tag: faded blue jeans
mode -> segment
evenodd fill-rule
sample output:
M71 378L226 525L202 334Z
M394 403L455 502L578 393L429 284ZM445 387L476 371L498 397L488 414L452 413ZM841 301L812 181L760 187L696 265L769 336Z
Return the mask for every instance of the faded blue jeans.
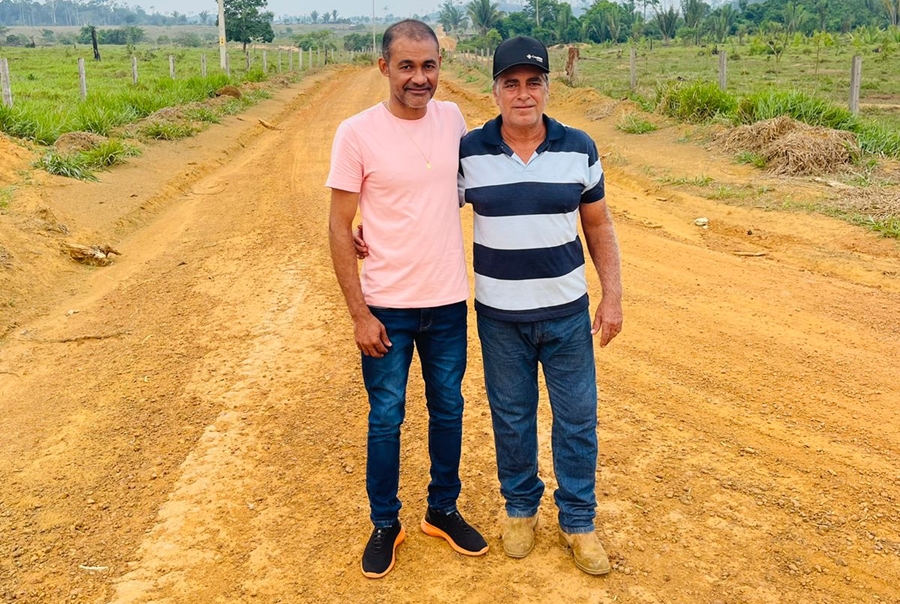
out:
M483 356L486 389L491 410L501 491L509 517L530 517L537 512L545 485L538 475L537 411L538 407L538 364L542 366L553 416L551 439L553 465L558 485L553 497L559 510L559 526L568 533L593 532L596 505L595 482L597 455L597 394L591 321L588 310L559 319L530 322L513 322L494 320L479 313L477 321Z
M398 519L401 503L398 497L400 454L400 430L405 417L406 390L413 351L417 349L421 363L429 418L428 443L431 464L428 491L428 506L442 513L454 512L461 487L459 469L461 450L463 403L461 383L465 371L467 354L467 305L463 302L433 308L411 309L369 308L385 327L392 346L384 357L376 358L362 355L362 372L370 403L367 450L366 484L371 510L371 520L376 528L389 526Z

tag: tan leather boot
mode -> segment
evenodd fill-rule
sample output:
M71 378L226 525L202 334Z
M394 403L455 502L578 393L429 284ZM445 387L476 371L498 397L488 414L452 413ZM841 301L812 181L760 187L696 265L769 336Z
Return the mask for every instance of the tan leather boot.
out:
M561 546L573 554L576 567L586 573L593 575L603 575L609 573L611 569L607 555L595 532L572 534L559 530L559 538Z
M539 517L535 515L530 517L508 517L505 523L502 538L504 550L507 556L514 558L523 558L531 552L534 546L534 531Z

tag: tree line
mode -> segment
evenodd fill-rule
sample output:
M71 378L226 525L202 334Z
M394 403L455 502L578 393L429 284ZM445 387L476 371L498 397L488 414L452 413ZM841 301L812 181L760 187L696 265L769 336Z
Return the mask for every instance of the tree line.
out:
M730 36L782 33L811 35L816 32L847 33L861 27L896 28L900 14L900 0L769 0L753 3L748 0L738 0L715 7L701 0L681 0L675 5L664 8L659 0L595 0L580 17L575 17L570 4L559 0L527 0L523 11L506 14L499 11L498 4L489 0L471 0L467 5L447 0L441 5L438 21L446 32L454 34L461 40L468 36L470 46L491 48L501 39L516 35L531 35L549 45L574 42L615 43L644 39L667 41L676 39L697 44L706 41L722 42Z

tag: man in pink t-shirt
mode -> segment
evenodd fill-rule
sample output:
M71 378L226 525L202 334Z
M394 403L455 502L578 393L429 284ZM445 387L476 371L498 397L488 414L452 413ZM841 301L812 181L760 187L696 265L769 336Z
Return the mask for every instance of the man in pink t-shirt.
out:
M466 365L468 284L456 186L460 139L466 132L466 124L456 104L431 100L437 86L441 59L437 37L429 26L417 20L404 20L385 30L379 67L390 83L389 99L342 122L333 142L330 174L325 185L332 189L329 235L334 268L354 325L355 341L361 352L362 371L370 405L367 447L366 485L374 528L362 557L362 574L373 579L386 575L394 565L396 548L406 537L399 520L400 501L398 497L400 442L400 429L405 413L405 393L413 351L417 348L422 367L429 417L430 482L428 488L428 507L420 526L426 534L446 539L456 552L476 557L489 550L485 539L460 515L456 504L461 488L459 476L463 403L461 384ZM359 276L351 227L358 209L361 214L370 251Z

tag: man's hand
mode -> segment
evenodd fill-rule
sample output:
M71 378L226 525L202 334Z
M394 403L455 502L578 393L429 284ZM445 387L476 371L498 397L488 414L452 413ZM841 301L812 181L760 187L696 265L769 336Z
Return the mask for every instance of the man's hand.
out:
M384 326L371 312L367 312L353 319L354 323L356 345L364 355L376 358L380 358L384 356L392 345L389 339Z
M353 240L357 258L361 260L365 258L369 255L368 247L363 238L363 225L359 224L353 236Z
M597 308L592 326L591 334L595 335L600 332L600 346L604 347L621 332L623 324L623 315L621 301L617 299L611 300L604 296Z

